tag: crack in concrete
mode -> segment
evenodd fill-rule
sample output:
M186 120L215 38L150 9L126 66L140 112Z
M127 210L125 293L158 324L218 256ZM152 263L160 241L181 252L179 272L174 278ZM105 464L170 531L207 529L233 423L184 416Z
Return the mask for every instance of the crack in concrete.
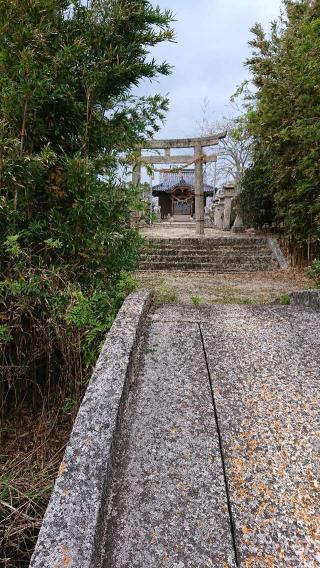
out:
M236 527L232 511L230 494L227 474L226 469L222 438L219 421L216 402L215 397L211 375L208 359L205 346L204 339L200 323L198 322L199 331L205 360L212 399L212 403L217 431L219 446L223 472L227 503L231 534L236 566L239 568L240 566L240 556L237 545Z

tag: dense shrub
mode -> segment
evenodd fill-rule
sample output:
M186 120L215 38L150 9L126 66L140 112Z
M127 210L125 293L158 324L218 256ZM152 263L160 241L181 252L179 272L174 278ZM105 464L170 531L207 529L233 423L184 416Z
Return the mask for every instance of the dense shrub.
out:
M282 17L273 24L269 36L258 23L252 28L253 38L250 42L253 54L247 62L255 89L250 96L248 118L249 130L252 137L252 163L243 180L243 192L239 200L243 213L250 211L250 223L258 227L266 223L273 224L299 246L308 252L310 257L319 253L320 231L320 172L319 168L320 152L320 115L319 96L320 56L320 3L309 0L285 1Z
M320 260L314 260L310 267L309 266L309 271L308 271L310 276L314 281L316 285L316 286L320 288Z
M170 29L171 13L153 7L147 0L98 0L87 2L60 0L0 0L0 258L1 270L0 293L0 360L1 370L0 403L4 414L25 402L38 409L39 404L49 405L58 398L79 399L102 340L125 296L134 286L128 273L135 266L140 238L130 225L131 211L140 207L136 188L126 182L127 167L123 155L134 152L135 145L156 131L167 107L167 100L157 95L147 98L135 97L130 92L141 80L170 72L167 64L158 64L148 56L150 47L173 37Z

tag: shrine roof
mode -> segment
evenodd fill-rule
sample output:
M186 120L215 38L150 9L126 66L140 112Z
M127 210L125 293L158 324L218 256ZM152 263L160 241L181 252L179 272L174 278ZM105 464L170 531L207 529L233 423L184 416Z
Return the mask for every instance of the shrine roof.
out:
M181 186L190 186L194 191L194 170L184 170L181 172L170 172L162 174L160 183L152 187L152 192L162 192L169 193L175 188ZM214 187L208 184L204 183L204 193L214 193Z

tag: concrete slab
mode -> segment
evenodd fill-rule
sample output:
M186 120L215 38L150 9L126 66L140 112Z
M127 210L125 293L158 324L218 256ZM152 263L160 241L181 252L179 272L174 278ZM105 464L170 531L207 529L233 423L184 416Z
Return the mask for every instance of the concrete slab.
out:
M125 417L122 436L123 446L118 458L118 472L113 488L114 497L110 505L106 536L104 568L197 568L214 567L225 568L235 566L233 547L221 457L207 369L198 325L162 322L151 322L149 335L145 347L144 359L132 390Z
M210 323L214 324L217 322L222 325L227 320L236 320L247 316L258 317L264 314L268 319L271 326L273 322L278 323L280 318L289 319L292 325L300 325L303 333L310 324L312 331L319 322L319 312L310 309L293 306L285 306L274 304L258 305L226 304L202 305L198 307L176 304L164 304L155 311L150 317L154 321L158 321L194 323Z
M215 322L217 317L223 320L230 315L230 306L226 305L212 305L214 306L203 305L199 307L188 306L176 304L164 304L156 310L154 314L150 315L153 322L160 321L188 323ZM232 305L232 315L236 318L238 314L242 313L242 305Z
M225 306L214 312L201 326L212 379L232 510L236 529L236 539L241 566L259 568L269 567L312 568L320 565L319 517L319 405L320 351L319 347L320 313L285 307L261 308Z

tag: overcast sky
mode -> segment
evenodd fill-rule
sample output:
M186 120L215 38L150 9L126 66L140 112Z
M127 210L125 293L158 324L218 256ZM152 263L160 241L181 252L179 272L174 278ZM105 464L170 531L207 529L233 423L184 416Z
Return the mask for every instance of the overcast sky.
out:
M217 119L223 114L230 114L230 97L249 74L243 64L249 54L248 41L250 37L249 29L256 22L260 22L265 27L280 14L281 0L158 0L157 4L164 8L168 8L172 10L177 20L174 24L177 42L158 46L155 52L156 60L165 60L175 67L170 77L161 77L157 83L142 85L138 92L148 94L156 92L170 95L170 109L166 122L160 133L160 137L183 137L197 134L197 125L201 118L201 106L205 98L209 100L213 117Z

